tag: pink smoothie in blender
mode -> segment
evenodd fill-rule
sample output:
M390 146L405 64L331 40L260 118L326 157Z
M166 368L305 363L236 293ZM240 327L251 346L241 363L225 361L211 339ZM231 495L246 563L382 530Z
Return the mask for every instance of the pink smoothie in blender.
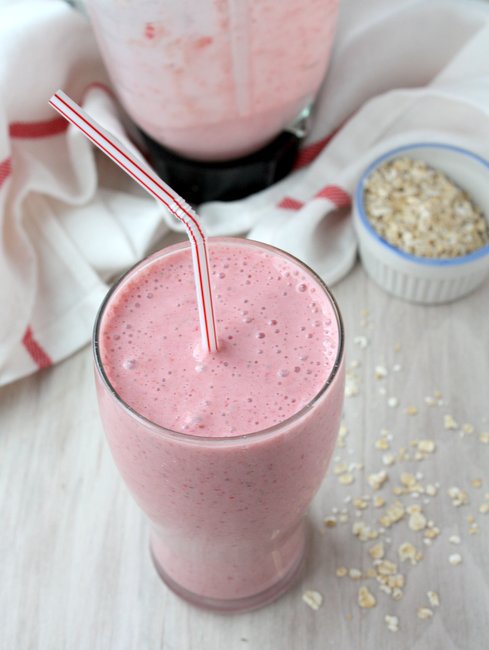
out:
M239 158L259 149L272 140L312 103L326 71L335 29L338 0L132 0L87 0L88 9L104 60L122 104L136 124L154 140L183 156L197 160L213 161Z

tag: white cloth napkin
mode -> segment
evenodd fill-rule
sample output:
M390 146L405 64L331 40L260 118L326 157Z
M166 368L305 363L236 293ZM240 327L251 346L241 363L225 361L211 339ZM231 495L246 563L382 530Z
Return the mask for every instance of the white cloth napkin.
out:
M111 278L137 261L170 229L179 230L180 225L113 165L94 152L89 142L53 112L46 102L54 91L61 87L99 121L125 139L124 132L86 17L59 0L20 1L0 8L0 260L0 384L4 384L59 361L89 341L95 314ZM247 199L229 203L211 202L199 207L208 235L241 234L282 247L306 261L331 284L344 277L354 262L356 246L347 207L356 180L367 163L387 148L409 142L428 140L458 143L489 159L489 4L476 0L397 0L371 0L367 3L343 0L331 67L317 102L312 127L295 172L276 185Z

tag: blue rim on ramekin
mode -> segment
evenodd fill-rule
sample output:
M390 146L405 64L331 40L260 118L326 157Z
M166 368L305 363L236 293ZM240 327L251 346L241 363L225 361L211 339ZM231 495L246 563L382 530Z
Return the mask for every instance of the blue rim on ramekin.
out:
M358 182L355 192L355 199L361 221L370 234L380 243L401 257L409 261L432 266L456 266L480 259L489 253L489 243L482 247L466 255L453 258L430 258L413 255L402 250L391 244L381 237L373 227L365 213L363 199L364 185L367 178L384 160L391 158L401 153L417 149L432 148L445 149L459 153L475 160L481 164L489 171L489 161L470 151L458 146L442 143L426 142L424 143L415 143L398 147L384 153L369 165Z

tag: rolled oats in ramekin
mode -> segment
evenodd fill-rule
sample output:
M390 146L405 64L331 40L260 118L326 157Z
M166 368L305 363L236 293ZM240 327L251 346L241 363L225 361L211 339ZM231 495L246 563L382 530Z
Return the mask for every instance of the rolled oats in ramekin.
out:
M362 261L369 275L383 288L399 297L416 302L435 303L450 301L469 293L482 283L489 273L489 162L471 152L452 145L433 143L418 143L391 150L373 162L361 177L355 193L354 218Z

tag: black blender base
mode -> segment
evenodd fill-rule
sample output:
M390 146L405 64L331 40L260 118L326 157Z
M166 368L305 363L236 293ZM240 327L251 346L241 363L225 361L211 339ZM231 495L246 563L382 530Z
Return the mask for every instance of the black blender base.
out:
M149 153L152 166L161 178L190 203L197 204L211 200L229 201L243 198L268 187L285 177L291 170L296 160L300 139L292 133L284 131L268 145L253 154L233 160L218 162L199 162L182 157L167 149L140 131Z

